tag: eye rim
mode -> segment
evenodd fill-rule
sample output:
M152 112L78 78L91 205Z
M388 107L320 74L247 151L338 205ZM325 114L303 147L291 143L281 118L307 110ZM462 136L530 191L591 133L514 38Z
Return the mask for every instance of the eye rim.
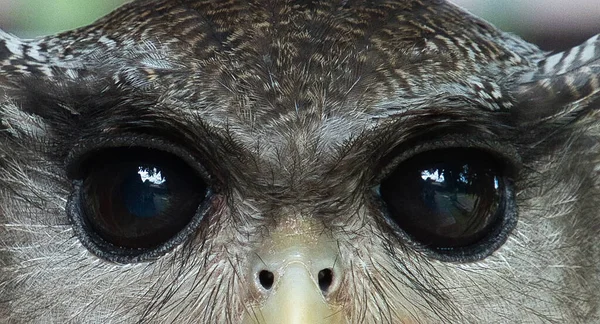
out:
M82 244L92 253L101 258L112 262L124 264L137 263L153 261L168 253L189 239L202 225L203 221L211 212L215 194L209 187L203 200L186 226L165 242L153 248L143 249L123 248L107 242L94 231L85 219L82 203L83 187L83 180L73 180L74 189L67 202L67 214L72 224L72 228Z
M104 137L95 140L91 143L85 141L78 144L70 153L65 162L67 174L73 184L73 189L67 200L66 211L75 234L83 245L93 254L108 261L124 264L154 261L184 243L204 224L203 220L211 214L218 188L210 174L199 161L192 156L185 150L178 146L162 140L143 136L130 136L118 138ZM119 247L106 241L98 235L88 222L83 204L84 186L87 165L92 164L91 159L106 151L127 148L155 151L171 155L189 166L206 186L206 192L201 202L187 224L173 236L164 242L153 248L140 249Z
M518 212L514 188L514 176L517 171L514 156L507 159L505 154L499 154L495 151L491 151L489 145L475 145L467 147L457 145L443 146L438 144L420 146L395 158L391 159L393 162L386 166L382 175L378 177L377 184L373 188L373 199L383 215L383 221L395 236L414 250L422 253L434 259L444 262L467 263L480 261L491 255L505 243L517 224L518 220ZM446 249L429 246L420 242L396 223L387 204L384 200L380 192L381 183L392 175L405 161L434 150L468 149L483 152L496 161L502 166L502 173L500 177L503 182L503 198L498 207L498 212L503 209L500 219L485 236L477 242L465 247L457 247Z

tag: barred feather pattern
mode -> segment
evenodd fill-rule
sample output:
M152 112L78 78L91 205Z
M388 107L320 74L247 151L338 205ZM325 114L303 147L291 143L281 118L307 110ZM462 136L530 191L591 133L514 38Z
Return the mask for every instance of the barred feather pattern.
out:
M327 297L332 305L340 305L348 323L591 323L600 321L600 51L598 36L566 52L550 56L517 37L498 30L445 1L258 1L135 0L88 27L34 40L22 40L0 31L0 323L238 323L260 298L249 288L248 259L278 223L289 217L314 217L337 242L340 262L345 270L339 290ZM73 155L123 137L160 139L187 149L191 155L198 156L224 189L215 193L209 213L193 236L156 260L126 264L107 261L84 248L65 211L74 186L68 168ZM518 224L498 251L477 261L440 261L406 241L391 229L372 188L382 176L381 160L413 142L423 147L479 147L506 158L517 171L512 179L518 211Z

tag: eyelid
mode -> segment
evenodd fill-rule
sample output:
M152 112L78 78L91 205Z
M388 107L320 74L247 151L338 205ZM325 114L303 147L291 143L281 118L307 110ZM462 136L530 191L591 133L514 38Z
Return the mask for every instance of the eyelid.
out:
M511 145L502 142L491 140L479 140L470 138L463 134L450 134L431 140L425 142L407 143L400 144L390 150L388 154L380 159L379 165L376 169L372 187L377 187L381 181L389 176L396 168L401 163L421 153L438 149L464 148L477 149L486 152L504 164L506 175L510 178L514 176L522 166L521 162L521 158L516 149Z
M205 168L205 164L199 158L192 155L188 151L176 144L162 139L146 135L132 134L122 134L118 137L104 136L80 141L72 148L64 162L65 168L67 175L70 179L81 179L84 171L83 168L87 160L96 154L100 154L104 150L108 150L118 148L143 148L156 150L171 154L179 158L193 169L197 174L201 178L210 186L215 189L216 182L213 175Z
M213 207L215 195L211 189L207 188L204 201L198 208L192 219L181 231L158 247L144 250L139 250L117 247L98 239L83 218L84 208L81 197L83 194L82 188L83 184L83 180L74 180L74 189L68 199L66 208L68 216L72 224L74 233L85 247L92 253L106 260L117 263L126 264L145 262L151 262L171 251L187 240L192 239L197 231L202 228L204 219L213 212Z

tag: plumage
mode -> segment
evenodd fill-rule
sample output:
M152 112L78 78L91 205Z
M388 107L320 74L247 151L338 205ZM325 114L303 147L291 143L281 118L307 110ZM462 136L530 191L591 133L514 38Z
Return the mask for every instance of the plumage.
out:
M283 288L288 266L278 266L293 250L322 291L321 302L333 315L322 322L359 323L591 323L600 321L600 39L596 36L569 51L552 55L465 12L444 0L380 1L255 1L135 0L87 27L26 41L0 31L0 323L103 322L210 323L269 322L267 308ZM467 162L476 151L501 165L494 191L501 187L498 221L468 246L435 249L397 219L380 186L408 161L442 149ZM156 197L165 197L167 211L198 198L199 209L172 238L151 248L124 248L107 236L112 222L96 224L89 210L103 214L115 198L97 198L97 209L89 202L121 169L114 167L121 159L153 161L155 155L167 165L164 179L199 179L193 196L171 202L173 186L165 194L158 179L145 184L155 197L152 207L162 208ZM140 163L140 172L158 173L162 164ZM91 176L100 168L107 175L104 183ZM481 192L479 184L466 190ZM480 172L471 181L483 181Z

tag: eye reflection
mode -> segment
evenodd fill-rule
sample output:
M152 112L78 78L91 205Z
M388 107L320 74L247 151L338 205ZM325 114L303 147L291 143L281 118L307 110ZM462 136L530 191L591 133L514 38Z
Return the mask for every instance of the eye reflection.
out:
M436 234L459 236L471 231L473 227L479 226L481 222L485 222L485 217L477 221L471 219L473 213L489 213L490 206L482 198L481 194L485 197L494 192L488 192L492 188L498 190L498 177L486 174L480 174L471 170L467 163L461 167L454 170L440 167L421 171L421 201L427 208L431 214L429 221L433 221L437 226ZM461 223L469 223L469 226L463 226L457 231L452 229Z
M133 173L122 182L121 191L124 195L124 204L128 212L140 218L150 218L159 215L169 208L169 192L167 184L167 179L163 176L161 171L155 167L145 166L139 166L137 174Z
M391 219L405 231L423 244L443 249L465 246L483 238L500 218L503 195L501 172L500 168L491 157L482 152L465 149L432 151L420 154L399 165L394 173L382 182L380 192L388 207Z
M160 172L156 167L152 168L142 166L138 167L138 174L139 174L142 181L143 182L149 181L151 183L155 185L159 185L163 184L166 180L166 179L167 178L163 177L161 170Z

